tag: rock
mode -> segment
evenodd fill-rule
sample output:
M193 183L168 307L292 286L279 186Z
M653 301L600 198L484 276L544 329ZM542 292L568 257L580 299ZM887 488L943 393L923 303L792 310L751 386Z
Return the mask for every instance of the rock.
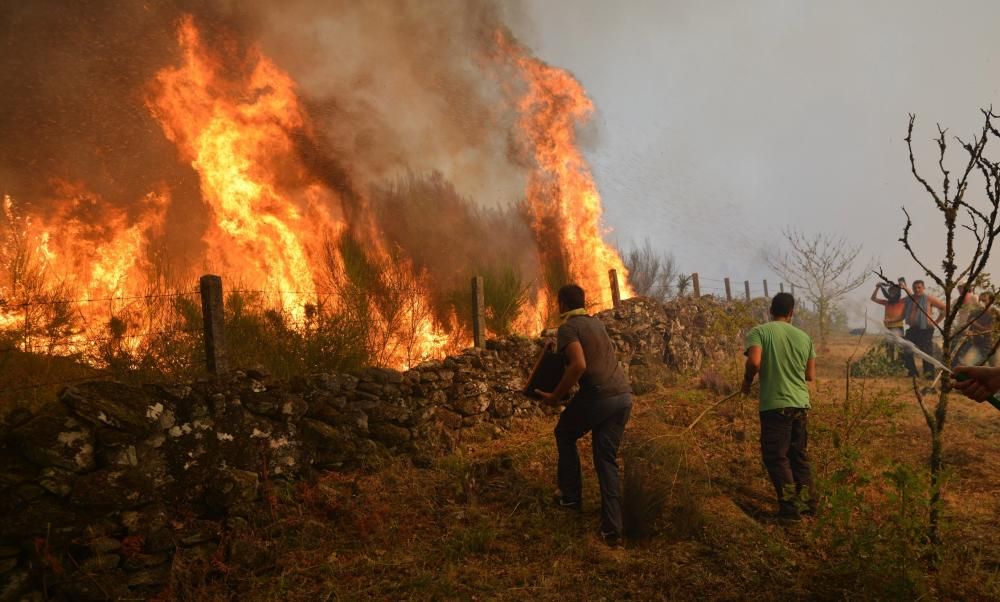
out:
M14 570L0 574L0 602L4 602L21 600L23 595L29 591L31 585L30 574L26 571L22 569L20 570Z
M402 400L394 400L396 403L385 402L377 405L369 410L367 414L370 422L390 422L398 424L405 424L412 416L411 412L400 404Z
M111 537L101 536L93 539L87 543L87 547L96 555L108 554L120 550L122 546L121 541Z
M478 395L470 397L464 397L454 400L451 405L458 412L464 416L469 416L481 414L486 411L490 404L490 400L488 396L484 395Z
M346 409L334 418L330 423L337 426L345 426L350 428L361 435L367 435L369 430L369 419L367 414L359 408L355 407L351 407Z
M80 569L87 572L103 572L115 569L119 564L121 560L121 556L114 554L101 554L85 560L80 565Z
M77 480L70 497L71 503L76 506L106 508L135 508L151 501L155 498L155 485L145 472L138 468L118 469L106 468L80 476Z
M28 505L4 519L2 531L5 538L9 538L13 540L25 540L33 536L42 536L53 533L70 534L77 532L80 522L83 518L65 505L63 501L48 494L34 500Z
M60 497L65 497L69 495L72 490L76 475L71 471L55 467L47 467L42 469L37 480L38 485L46 491Z
M319 468L339 467L355 459L357 448L357 439L343 427L334 427L312 419L304 419L300 424L303 440L314 449L314 464Z
M83 472L91 470L95 467L93 432L71 417L55 415L41 415L32 419L11 433L12 440L26 459L42 467L53 466L76 472Z
M410 441L411 437L410 431L403 427L387 423L375 423L370 426L371 438L380 442L391 448L400 446Z
M15 556L14 558L6 558L0 559L0 575L2 575L17 568L18 564L18 560Z
M274 563L274 557L267 548L262 545L242 539L235 539L229 544L228 557L230 563L246 571L256 571Z
M90 574L93 571L84 571L88 574L74 575L58 585L58 591L64 599L77 600L126 600L132 597L124 581L125 575L119 570L113 569L109 572L101 572L97 574Z
M97 381L82 383L74 387L68 387L60 394L60 401L72 408L76 415L85 421L95 426L109 426L137 436L144 436L157 426L164 406L164 402L153 397L143 388L114 382Z
M124 570L131 572L147 568L159 566L166 564L171 558L170 554L161 552L153 554L134 554L126 559L123 565Z
M166 564L159 566L153 567L136 571L127 575L127 584L129 588L146 587L164 585L169 582L170 570L170 566Z
M514 413L514 404L512 400L506 397L497 397L492 402L489 408L489 411L492 416L499 418L504 418L512 416Z
M176 535L178 543L184 546L192 546L218 539L220 528L219 524L208 520L195 520L181 528L181 529Z
M259 478L256 472L245 471L231 468L219 470L213 479L206 485L205 502L215 513L247 515L252 511L252 503L258 498Z
M448 428L453 429L459 429L462 425L462 415L437 406L434 410L433 419L439 422Z
M18 547L10 545L0 545L0 558L6 559L7 558L16 557L20 555L20 550Z

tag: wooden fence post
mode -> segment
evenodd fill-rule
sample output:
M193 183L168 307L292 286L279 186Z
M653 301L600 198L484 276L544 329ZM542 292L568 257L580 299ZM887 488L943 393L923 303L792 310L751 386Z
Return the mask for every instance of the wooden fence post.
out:
M765 280L764 278L763 283L764 296L769 299L770 297L768 289L768 284L766 278Z
M695 272L691 274L692 283L694 298L700 298L701 296L699 274Z
M782 282L780 283L779 284L779 292L783 293L784 291L784 283Z
M212 275L203 275L199 280L202 306L205 351L207 368L210 373L217 375L224 374L228 369L228 361L226 347L224 321L224 310L222 280L220 276Z
M790 292L794 299L795 296L795 286L793 282L790 286Z
M616 269L609 269L609 278L614 309L619 309L621 302L619 284Z
M486 336L484 309L484 280L482 276L474 276L471 281L472 289L472 311L474 348L485 348L485 334Z
M745 293L746 301L750 302L751 298L750 282L748 280L744 282L745 288Z
M728 301L732 301L732 297L730 280L727 276L724 280L726 300Z

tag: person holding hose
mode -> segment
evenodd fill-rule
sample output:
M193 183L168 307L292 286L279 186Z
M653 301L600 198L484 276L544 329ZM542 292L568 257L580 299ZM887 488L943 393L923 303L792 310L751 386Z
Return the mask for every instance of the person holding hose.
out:
M817 508L812 489L812 476L807 454L807 415L810 405L807 381L814 380L816 354L812 340L807 334L791 324L795 303L792 295L782 292L773 297L770 309L772 321L753 328L747 335L745 373L742 389L743 395L749 395L755 376L760 374L760 390L759 401L761 432L760 443L762 458L777 495L779 519L800 520L802 513L813 514ZM805 510L800 510L801 503L805 503Z
M552 392L534 391L545 403L559 404L575 385L579 384L579 389L562 412L554 431L558 453L557 480L559 488L557 503L564 508L580 511L582 498L581 466L576 443L589 431L592 435L593 460L601 492L601 538L610 546L621 545L623 526L620 479L617 454L632 407L631 387L628 379L618 361L614 346L601 320L586 313L584 290L573 283L562 287L556 295L563 322L557 332L557 351L566 355L566 368L562 378Z

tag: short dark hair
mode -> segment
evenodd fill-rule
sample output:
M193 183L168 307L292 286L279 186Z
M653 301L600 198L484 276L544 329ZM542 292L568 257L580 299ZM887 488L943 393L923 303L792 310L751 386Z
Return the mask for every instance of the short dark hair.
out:
M585 307L585 294L583 288L575 284L569 284L560 288L557 294L557 302L567 311L583 308Z
M916 280L912 283L914 287L919 284L919 285L926 286L924 281L922 280Z
M780 292L773 297L770 308L771 315L778 318L791 316L795 305L794 297L790 293Z

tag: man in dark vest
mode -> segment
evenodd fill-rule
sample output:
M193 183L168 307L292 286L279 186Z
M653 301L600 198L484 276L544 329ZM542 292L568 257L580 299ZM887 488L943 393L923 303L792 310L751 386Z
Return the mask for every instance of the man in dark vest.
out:
M581 468L576 442L588 432L592 432L593 458L601 493L601 536L609 546L621 545L623 526L619 469L617 463L617 453L631 410L632 402L630 384L617 359L614 346L600 320L586 313L584 290L574 283L560 288L557 298L563 323L558 330L556 350L566 355L566 368L562 379L552 392L535 391L547 403L558 404L577 383L580 388L563 411L555 429L558 458L557 479L559 488L558 503L564 508L580 510L582 497Z
M925 284L921 279L913 282L913 293L905 289L908 295L904 302L904 316L908 328L906 333L905 338L913 343L917 348L933 357L934 351L932 342L936 321L931 316L931 309L935 308L941 312L945 310L945 304L938 299L925 293ZM918 376L914 354L904 352L904 362L911 377ZM923 361L923 375L928 378L933 378L935 367L928 362Z

